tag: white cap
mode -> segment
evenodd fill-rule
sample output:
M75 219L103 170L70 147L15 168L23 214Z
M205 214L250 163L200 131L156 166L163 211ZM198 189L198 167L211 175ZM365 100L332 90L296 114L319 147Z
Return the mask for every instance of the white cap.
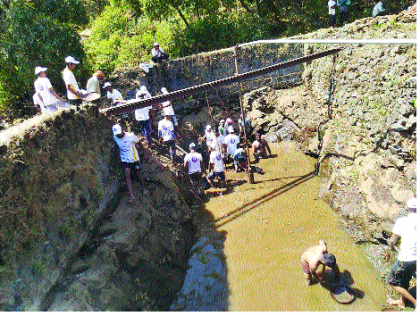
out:
M223 120L222 118L220 121L220 124L224 124L225 122L224 118Z
M112 127L113 135L116 136L122 133L123 131L122 132L122 127L118 124L117 124Z
M417 208L417 200L416 198L412 198L408 200L406 205L408 209L409 208L411 210L416 210Z
M78 64L81 63L73 58L75 57L69 56L65 58L65 62L66 64L70 63L74 64Z
M195 143L191 143L189 146L190 149L192 149L196 147Z
M47 69L48 68L44 68L39 66L35 68L35 74L37 75L41 73L41 72L45 72Z
M105 82L103 86L104 90L105 89L112 86L110 82Z
M209 125L206 126L206 131L211 131L212 129L213 128Z
M144 92L148 92L147 88L143 85L143 86L140 87L140 91Z
M228 132L230 133L234 133L234 128L231 126L228 127Z
M159 44L160 43L156 42L155 41L154 46L159 46Z
M161 90L162 93L167 94L168 94L168 92L166 88L164 87L162 87Z
M233 124L234 122L231 118L227 118L227 120L226 120L228 124Z

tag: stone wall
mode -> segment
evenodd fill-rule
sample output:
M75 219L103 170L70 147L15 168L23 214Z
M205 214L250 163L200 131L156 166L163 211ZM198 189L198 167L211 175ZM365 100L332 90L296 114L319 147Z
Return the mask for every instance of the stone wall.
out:
M235 61L232 48L208 53L203 53L182 58L169 60L167 65L156 65L146 73L140 68L129 69L114 74L113 83L123 92L131 91L143 84L148 88L152 95L156 95L164 85L170 91L174 91L236 75L235 74ZM303 45L270 44L242 47L238 55L238 64L239 72L243 73L258 69L302 56ZM302 83L301 76L303 69L303 64L279 70L244 82L242 88L245 93L262 86L269 86L273 88L282 88L294 86ZM207 93L207 97L211 105L217 104L221 105L225 104L232 106L238 105L238 86L236 84L223 87ZM197 94L189 98L173 101L176 112L187 114L207 106L206 94Z

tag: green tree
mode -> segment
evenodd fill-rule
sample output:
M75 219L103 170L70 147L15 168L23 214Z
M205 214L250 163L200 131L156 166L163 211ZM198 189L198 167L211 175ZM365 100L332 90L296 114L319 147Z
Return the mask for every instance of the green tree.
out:
M33 84L35 77L33 70L37 66L43 66L48 68L48 76L56 90L64 92L64 85L61 78L61 71L64 67L64 59L68 54L83 61L84 55L83 49L80 43L80 38L76 31L76 26L86 24L87 20L83 6L76 0L61 1L57 0L34 0L30 1L16 0L2 6L0 16L0 112L6 113L10 115L20 115L25 114L24 100L30 100L34 91ZM61 19L61 15L66 16Z

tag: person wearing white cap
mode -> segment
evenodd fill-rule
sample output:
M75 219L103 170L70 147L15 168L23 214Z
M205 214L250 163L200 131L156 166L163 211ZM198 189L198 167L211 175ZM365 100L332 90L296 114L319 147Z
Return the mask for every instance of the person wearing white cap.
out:
M165 52L162 48L159 47L159 43L155 42L153 48L151 52L152 56L152 60L156 63L160 63L163 61L168 59L169 58L169 54Z
M204 137L206 142L207 147L209 154L211 151L211 147L216 145L216 142L217 140L212 129L211 125L207 125L205 131Z
M74 75L73 71L78 63L79 65L79 61L75 60L73 56L69 56L65 58L66 67L63 71L62 75L64 80L67 91L67 97L70 104L75 105L77 110L82 103L82 94L79 87Z
M171 101L166 101L161 104L160 107L162 110L162 115L165 116L170 115L175 128L175 131L178 124L177 119L175 114L173 106ZM162 94L165 95L169 93L165 87L162 87L161 90Z
M212 188L216 188L215 187L214 179L217 177L221 180L224 187L226 187L225 165L223 153L216 148L217 147L211 147L212 151L210 154L209 161L208 174L206 178L208 182L211 186Z
M411 302L416 309L416 298L408 291L411 278L416 274L417 252L417 243L418 239L417 226L418 222L417 207L417 198L412 198L407 201L406 208L408 215L397 219L393 228L392 233L393 233L389 242L389 251L397 251L395 247L399 239L401 238L400 248L397 259L391 268L391 271L387 280L391 287L400 294L400 299L396 300L388 298L386 302L392 305L396 305L403 309L406 305L407 300ZM390 253L388 252L385 258L387 262L390 257Z
M232 156L232 158L240 142L240 137L234 134L234 130L232 126L229 126L228 129L229 134L225 137L224 142L224 143L227 147L227 157Z
M151 141L151 133L152 129L151 120L151 115L153 118L153 113L151 105L141 108L135 110L135 118L138 122L138 123L144 134L147 143L148 145ZM151 95L145 86L141 86L141 88L137 91L136 95L136 99L147 99L152 97Z
M111 106L115 106L119 104L119 103L123 103L124 101L122 94L116 89L114 89L111 83L107 82L105 82L103 86L104 89L107 93L107 98Z
M229 134L228 130L229 126L233 126L231 127L234 128L234 123L233 119L229 118L227 118L224 124L223 133L224 131L223 136L227 137L226 136Z
M194 142L189 145L190 152L184 158L184 168L188 169L188 173L190 181L193 187L197 189L199 194L202 194L203 190L202 189L202 169L204 169L203 164L203 159L201 154L196 151L196 146Z
M165 144L169 152L169 153L172 163L176 163L176 150L175 141L178 145L179 144L178 139L177 141L176 137L173 124L169 115L168 115L158 123L158 131L159 143L162 144L162 142Z
M129 203L132 203L135 199L131 177L131 171L133 170L137 176L140 182L143 191L143 195L147 193L144 186L144 182L141 173L140 159L136 145L140 139L132 133L124 132L122 128L119 124L115 124L112 128L114 139L119 148L120 152L120 159L122 163L125 173L126 182L130 196Z
M42 113L56 111L58 106L63 105L64 101L54 90L49 79L47 78L46 73L47 68L39 67L39 66L35 68L35 73L38 77L34 83L35 90L38 97L41 102L40 107Z

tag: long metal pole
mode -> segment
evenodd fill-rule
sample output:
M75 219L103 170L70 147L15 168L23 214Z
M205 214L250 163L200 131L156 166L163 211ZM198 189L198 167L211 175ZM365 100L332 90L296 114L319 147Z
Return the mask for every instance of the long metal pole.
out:
M248 158L247 159L247 171L250 183L254 185L254 177L251 169L250 158L246 131L245 124L245 113L243 105L242 92L242 85L241 81L238 82L239 92L239 98L240 108L242 119L243 130L245 141L245 147L247 154ZM237 44L234 49L236 75L239 75L238 61L238 57L237 59L239 48Z

